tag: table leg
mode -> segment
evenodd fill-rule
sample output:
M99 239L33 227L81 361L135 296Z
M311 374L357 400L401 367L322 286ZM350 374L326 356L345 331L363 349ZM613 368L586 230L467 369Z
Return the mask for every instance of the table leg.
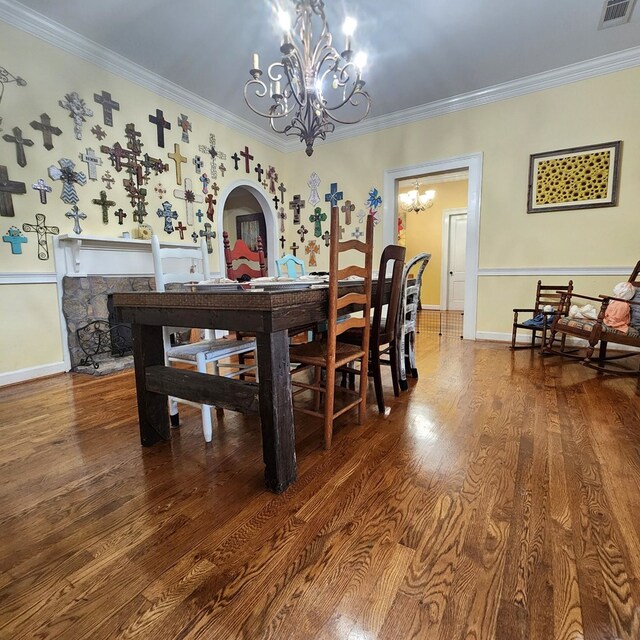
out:
M161 326L157 326L133 324L132 328L134 363L141 444L145 446L150 446L161 440L170 440L170 432L167 399L166 395L146 391L146 367L154 365L165 365L165 359Z
M259 381L259 403L262 428L263 456L265 467L265 481L268 488L277 493L281 493L296 480L296 466L295 441L289 360L288 332L286 330L273 333L258 333L256 337Z

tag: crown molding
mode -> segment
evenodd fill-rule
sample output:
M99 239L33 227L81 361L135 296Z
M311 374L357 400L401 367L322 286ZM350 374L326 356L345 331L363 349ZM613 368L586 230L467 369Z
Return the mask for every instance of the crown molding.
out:
M70 54L87 61L113 74L149 90L155 94L170 100L247 135L281 152L285 152L286 148L280 137L228 111L190 91L137 64L115 52L54 21L14 0L0 0L0 19L10 25L28 33Z

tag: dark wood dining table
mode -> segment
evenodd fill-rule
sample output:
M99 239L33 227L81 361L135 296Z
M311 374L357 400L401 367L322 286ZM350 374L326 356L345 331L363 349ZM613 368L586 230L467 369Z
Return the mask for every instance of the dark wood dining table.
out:
M135 292L113 294L113 301L118 321L132 324L133 347L138 410L141 442L145 447L170 438L170 431L167 396L171 396L260 416L261 424L266 487L277 493L283 492L296 478L295 439L290 377L289 330L326 320L328 288L310 288L301 290L193 292ZM164 325L200 328L211 328L251 333L257 338L258 382L237 380L165 365L162 331ZM341 285L346 291L361 289L361 283L354 282Z

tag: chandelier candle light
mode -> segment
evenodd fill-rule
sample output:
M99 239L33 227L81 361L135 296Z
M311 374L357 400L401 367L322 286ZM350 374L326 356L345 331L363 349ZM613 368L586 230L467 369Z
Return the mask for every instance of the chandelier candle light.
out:
M432 189L424 191L424 194L419 194L419 182L415 181L414 186L415 188L404 194L399 195L404 211L410 211L419 212L431 207L433 204L436 192Z
M244 100L253 112L269 119L271 127L275 132L299 137L306 145L306 155L312 156L314 143L317 138L323 139L335 130L335 124L354 124L364 119L369 113L371 104L370 96L363 89L362 70L366 63L366 54L353 55L352 38L357 22L348 16L344 21L345 47L341 54L332 45L332 38L325 17L323 0L295 0L295 22L292 29L290 14L283 10L279 12L280 24L284 32L280 50L283 55L281 60L270 64L267 71L269 87L262 78L258 53L253 54L250 77L244 88ZM312 28L313 23L321 24L320 35L314 43Z

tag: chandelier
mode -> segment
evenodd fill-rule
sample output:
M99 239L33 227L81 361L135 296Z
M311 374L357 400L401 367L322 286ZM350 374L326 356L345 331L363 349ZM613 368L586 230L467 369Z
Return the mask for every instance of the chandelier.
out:
M306 144L306 155L312 156L314 143L317 138L323 139L335 130L335 124L353 124L361 121L369 114L371 104L370 97L363 89L365 84L360 75L366 63L366 55L362 53L355 55L352 49L352 38L357 22L348 16L344 21L345 47L340 54L332 45L332 38L325 17L323 0L295 0L295 21L292 29L290 13L280 11L279 16L283 34L280 50L283 55L282 60L271 63L267 70L267 77L263 81L258 54L254 52L250 72L251 79L244 86L244 101L253 112L269 119L271 127L275 132L297 137ZM314 41L312 24L321 25L318 39Z
M419 184L417 179L414 184L415 188L405 193L400 195L400 200L404 211L408 211L419 212L431 207L433 204L436 192L432 189L426 190L421 194L419 194Z

